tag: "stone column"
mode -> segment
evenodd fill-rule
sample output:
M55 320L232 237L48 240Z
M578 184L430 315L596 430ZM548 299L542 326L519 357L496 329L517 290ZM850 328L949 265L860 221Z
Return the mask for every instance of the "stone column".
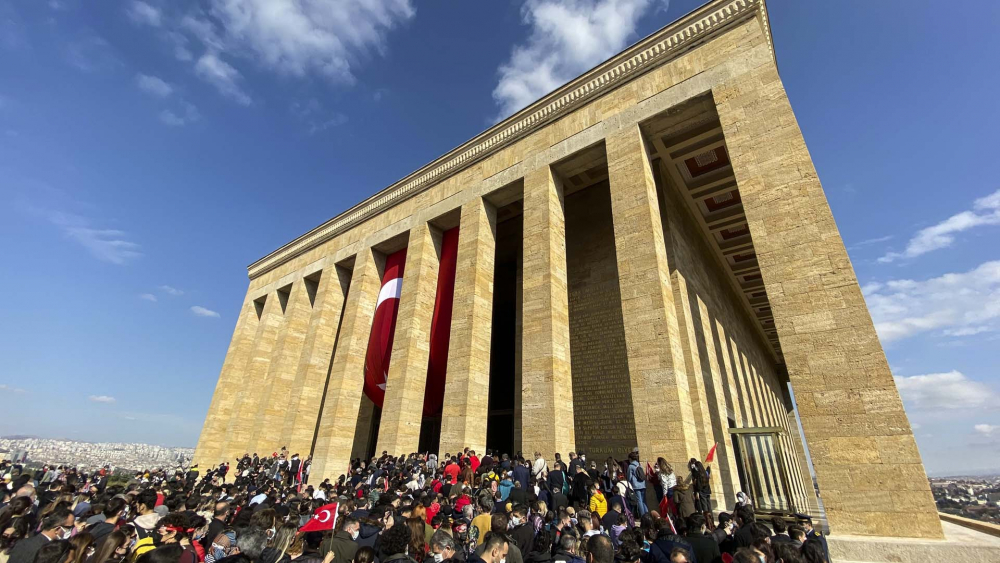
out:
M378 439L377 451L388 451L390 455L405 455L418 450L429 356L431 323L434 309L439 269L439 251L441 234L425 221L419 220L410 232L391 359L387 380Z
M657 193L645 143L637 126L630 126L609 136L606 141L619 282L637 439L641 458L649 461L663 455L681 475L690 458L699 456L696 427L684 364L683 354Z
M226 459L232 461L246 453L253 454L255 445L252 441L254 430L258 422L255 416L262 400L261 386L265 383L279 331L284 321L278 298L273 291L267 295L253 344L241 377L234 381L234 385L238 390L237 401L228 425L223 452ZM265 452L257 451L261 456L271 454L273 450Z
M712 421L718 446L716 454L716 470L722 482L724 507L728 510L735 506L735 493L741 489L739 480L735 452L731 451L730 444L727 403L724 392L724 379L717 348L714 343L711 325L712 321L706 304L697 294L689 289L695 335L702 357L707 358L707 365L703 363L703 369L707 370L704 376L710 407L713 413Z
M675 271L672 277L678 325L681 338L692 408L693 420L698 432L698 448L695 457L702 461L715 443L723 441L714 431L712 414L714 405L710 405L706 384L711 384L711 374L707 366L708 358L702 357L695 325L695 317L699 312L690 291L686 279L680 271ZM715 470L710 473L712 497L718 507L725 507L726 499L722 479L723 471Z
M831 530L837 534L942 538L942 529L916 443L852 267L775 67L764 64L712 89L772 310L788 372L795 394Z
M282 433L286 416L294 407L290 404L292 389L297 373L301 352L309 325L311 305L302 280L298 279L291 284L283 313L285 318L283 328L280 333L273 353L262 395L261 401L256 414L254 432L251 438L252 447L260 452L269 452L278 451L288 443L282 441ZM280 295L276 295L279 307L280 312ZM298 451L288 451L290 456Z
M355 430L362 393L365 357L381 280L374 250L365 247L356 257L337 347L330 373L328 387L313 454L313 463L310 480L319 484L325 477L333 480L347 471L354 440Z
M540 452L547 459L553 459L556 452L566 455L575 448L575 436L570 354L564 204L562 183L549 166L527 173L524 180L523 246L522 357L521 417L522 452Z
M290 453L299 453L303 459L311 453L321 403L337 340L347 287L350 282L350 273L336 265L325 268L317 282L316 292L312 308L312 316L298 360L294 385L282 429L282 443L287 443Z
M489 387L494 273L496 246L496 209L482 198L477 197L462 206L457 256L455 288L440 442L439 452L457 452L468 446L476 452L485 452Z
M245 363L249 347L252 342L257 323L255 308L248 292L238 317L233 336L223 364L217 384L195 452L192 463L205 468L218 464L223 460L222 456L226 432L236 398L237 389L232 383Z
M355 434L351 452L351 459L368 457L367 449L373 428L373 420L375 417L375 404L366 395L362 394L359 410L358 419L355 428ZM380 451L375 453L380 456Z

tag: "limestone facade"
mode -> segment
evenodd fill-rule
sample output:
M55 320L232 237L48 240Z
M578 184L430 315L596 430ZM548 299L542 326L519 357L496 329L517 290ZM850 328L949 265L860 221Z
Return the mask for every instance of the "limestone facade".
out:
M249 266L250 282L194 459L205 467L251 452L269 453L283 446L313 459L311 480L336 479L354 457L374 448L401 455L419 448L431 315L435 296L441 222L453 222L460 229L447 381L438 453L487 448L491 379L514 387L512 442L529 457L536 450L547 457L581 448L638 447L643 461L663 457L684 476L689 458L702 459L714 443L713 499L720 509L730 509L740 489L776 508L816 512L818 505L805 457L810 454L833 533L938 538L942 533L917 447L848 257L779 77L762 0L716 0L678 20L420 170ZM363 367L385 254L402 243L408 250L384 409L362 398ZM498 226L514 214L523 221L514 319L500 319L494 307ZM493 325L508 321L519 328L512 373L490 374ZM601 376L628 388L608 399L618 404L615 442L600 433L592 418ZM607 358L595 358L587 346L604 346ZM609 339L594 345L595 331ZM797 431L795 405L805 434Z

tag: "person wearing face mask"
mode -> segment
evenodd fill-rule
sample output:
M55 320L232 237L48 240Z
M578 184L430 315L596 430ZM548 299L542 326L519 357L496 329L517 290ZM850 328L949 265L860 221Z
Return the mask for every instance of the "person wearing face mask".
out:
M509 534L517 547L521 554L530 553L534 537L534 527L527 523L527 506L520 504L513 507L511 514L510 524L511 528Z
M227 530L217 535L212 541L207 551L206 549L205 563L213 563L227 557L232 554L233 549L236 544L236 534L234 530ZM322 556L317 559L321 560Z
M43 519L40 533L35 536L18 542L11 551L8 563L32 563L39 550L45 545L54 540L68 539L72 531L75 519L72 513L68 508L60 507L51 512Z
M431 539L430 546L431 553L424 563L464 563L466 559L464 554L461 550L457 549L455 541L447 532L440 530L435 532Z
M334 555L334 560L342 562L348 561L352 561L359 547L355 540L360 536L360 523L358 519L348 516L342 518L339 523L339 529L328 539L323 543L320 550L323 555L332 552Z

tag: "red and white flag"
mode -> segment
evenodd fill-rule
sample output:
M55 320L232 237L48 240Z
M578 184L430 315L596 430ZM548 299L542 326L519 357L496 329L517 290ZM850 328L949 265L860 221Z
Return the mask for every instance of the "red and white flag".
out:
M312 517L305 525L300 528L299 532L306 532L332 530L335 528L338 514L338 503L332 503L320 507L315 511Z
M457 227L443 232L436 294L431 324L427 379L426 378L423 411L424 416L435 416L442 411L452 315L459 231ZM401 295L406 253L405 248L387 256L380 290L377 300L365 361L364 392L376 406L383 406L389 370L398 307Z
M406 248L387 256L382 281L382 285L377 300L366 356L364 379L364 392L375 405L381 408L383 404L390 361L399 300L401 293L406 253Z
M427 378L425 388L423 416L434 416L442 413L447 364L449 349L457 260L459 229L456 227L443 233L442 239L438 281L430 334L430 345Z

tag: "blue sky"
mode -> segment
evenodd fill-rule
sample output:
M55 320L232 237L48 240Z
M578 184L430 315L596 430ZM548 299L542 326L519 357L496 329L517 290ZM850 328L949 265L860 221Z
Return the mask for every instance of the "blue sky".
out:
M0 434L29 433L52 437L194 445L245 293L247 264L473 136L493 122L693 8L698 2L637 0L543 0L463 3L398 0L343 0L320 10L301 3L255 0L156 1L0 0L0 249L5 265L0 270ZM981 2L959 31L941 27L942 13L935 6L886 2L813 3L773 0L768 3L780 72L872 310L930 472L1000 468L997 354L1000 344L1000 184L992 167L1000 118L991 105L1000 84L996 69L998 4Z

